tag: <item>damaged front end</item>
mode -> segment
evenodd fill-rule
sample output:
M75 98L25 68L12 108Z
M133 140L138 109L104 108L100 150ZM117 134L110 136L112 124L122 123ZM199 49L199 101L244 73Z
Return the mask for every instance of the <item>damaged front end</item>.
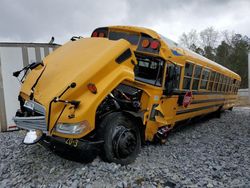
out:
M44 107L35 101L29 100L25 102L24 103L20 101L21 105L21 109L17 111L16 115L13 119L15 123L18 127L27 131L26 135L23 141L24 144L34 144L38 142L43 136L43 135L48 133L48 129L45 116L46 112Z
M32 69L28 66L29 72L22 81L21 89L19 94L20 108L13 119L17 126L21 129L28 130L23 142L25 144L33 144L44 138L50 140L54 139L59 140L72 147L78 146L80 142L88 141L92 143L99 143L99 140L90 138L96 127L96 113L100 104L113 90L118 85L124 80L133 81L134 77L133 67L134 68L135 57L131 52L124 59L124 53L130 50L131 44L124 40L112 41L105 39L97 39L92 38L88 39L80 39L76 41L71 41L56 50L44 59L42 64L38 64ZM121 55L123 59L118 59Z

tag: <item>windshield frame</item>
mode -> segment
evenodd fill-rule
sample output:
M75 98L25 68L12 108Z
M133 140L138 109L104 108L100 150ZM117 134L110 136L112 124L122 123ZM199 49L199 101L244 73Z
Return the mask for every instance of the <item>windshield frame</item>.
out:
M140 82L148 84L154 86L159 87L163 87L164 81L165 68L166 62L163 58L159 57L152 56L144 54L135 53L135 54L137 61L137 66L136 64L134 70L135 76L135 80ZM152 69L152 63L154 63L153 67L154 66L157 65L157 70L154 70L156 74L155 73L155 78L151 79L145 77L139 76L138 77L139 72L137 72L138 70L139 63L140 60L144 60L143 64L144 63L148 63L148 68L151 69ZM148 70L148 74L150 71L151 70ZM147 75L145 73L145 72L143 74ZM160 63L160 67L159 65ZM142 65L141 67L143 67ZM146 67L145 65L144 67Z

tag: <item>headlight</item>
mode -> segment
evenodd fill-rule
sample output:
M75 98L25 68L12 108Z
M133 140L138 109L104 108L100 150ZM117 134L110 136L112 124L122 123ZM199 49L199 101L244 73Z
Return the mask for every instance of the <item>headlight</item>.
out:
M84 122L76 123L58 123L56 126L56 131L60 133L67 134L79 134L83 132L87 127L87 121L82 121Z

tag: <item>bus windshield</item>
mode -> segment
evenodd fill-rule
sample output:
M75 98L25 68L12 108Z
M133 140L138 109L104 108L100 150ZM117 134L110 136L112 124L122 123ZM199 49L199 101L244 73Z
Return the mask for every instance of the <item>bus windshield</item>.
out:
M162 86L163 76L164 64L164 60L161 60L163 59L147 56L140 56L136 55L136 56L138 63L135 67L134 71L135 73L135 79L139 81L147 83L153 85L158 86Z

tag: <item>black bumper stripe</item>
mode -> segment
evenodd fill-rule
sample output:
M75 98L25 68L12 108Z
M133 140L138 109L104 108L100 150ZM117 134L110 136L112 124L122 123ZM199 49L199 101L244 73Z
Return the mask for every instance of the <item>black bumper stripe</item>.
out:
M185 114L185 113L189 113L202 110L208 109L214 107L222 106L225 104L217 104L213 105L206 106L195 108L190 109L182 110L177 111L176 115Z
M214 99L200 100L195 100L190 103L192 104L196 104L205 103L212 102L225 101L232 100L236 100L236 98L230 98L226 99L222 98L217 98L219 99Z

